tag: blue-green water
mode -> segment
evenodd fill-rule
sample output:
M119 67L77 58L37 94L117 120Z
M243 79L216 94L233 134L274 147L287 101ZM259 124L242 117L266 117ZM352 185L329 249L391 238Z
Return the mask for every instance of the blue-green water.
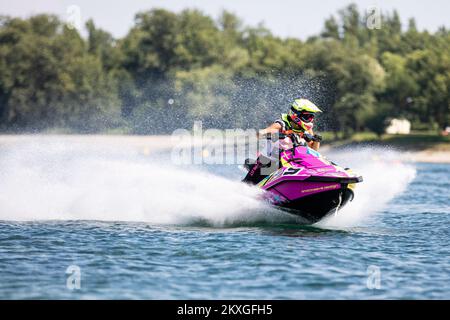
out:
M353 203L334 220L319 226L301 226L293 219L283 216L248 199L253 191L240 189L235 181L241 173L233 166L210 166L207 171L226 178L213 179L211 175L202 176L203 167L193 170L181 169L174 177L160 168L147 177L143 172L149 164L138 157L105 162L103 157L81 161L70 157L64 152L45 156L45 167L32 156L12 166L3 155L2 165L10 170L2 172L0 208L0 299L315 299L399 299L450 299L450 209L449 204L450 166L439 164L403 164L394 170L395 164L361 167L370 188L361 187L359 194L361 201ZM69 266L78 266L81 278L79 290L70 286L72 279L66 271ZM389 187L390 179L401 180L393 187ZM147 184L151 177L158 180L158 184ZM221 193L210 190L221 187ZM335 155L342 161L346 156ZM140 193L144 187L153 188ZM58 165L63 157L65 165ZM382 171L374 174L376 167Z

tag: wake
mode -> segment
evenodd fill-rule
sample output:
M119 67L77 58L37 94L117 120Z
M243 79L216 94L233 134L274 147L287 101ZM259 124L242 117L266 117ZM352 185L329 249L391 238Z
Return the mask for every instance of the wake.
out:
M0 220L28 221L45 220L88 220L111 221L134 221L158 224L188 224L194 221L206 221L216 226L220 226L238 221L252 221L269 220L273 218L269 207L257 199L259 191L244 184L192 168L173 167L156 160L142 157L128 150L119 154L115 154L99 146L69 145L60 140L49 143L36 143L32 145L15 146L7 152L2 152L0 159Z
M115 148L111 150L95 144L69 143L62 137L51 141L15 144L0 151L0 220L15 221L76 220L121 221L184 225L200 221L209 225L221 227L261 222L276 223L297 223L296 218L273 208L257 199L261 191L237 181L206 172L200 167L177 167L158 159L143 156L133 148L124 146L119 151ZM399 162L397 153L370 149L361 149L328 154L329 158L344 166L349 166L364 177L364 182L357 186L355 200L337 214L316 225L325 228L339 228L357 225L381 211L386 204L402 192L415 176L415 167ZM383 160L373 157L383 151Z
M345 166L349 166L355 172L362 175L364 180L362 183L356 185L354 200L336 214L332 215L318 223L317 226L328 228L336 228L351 227L359 224L377 215L396 197L403 193L416 176L416 168L411 164L405 163L400 160L401 154L395 151L382 148L365 147L357 149L349 149L329 154L330 158L334 161Z

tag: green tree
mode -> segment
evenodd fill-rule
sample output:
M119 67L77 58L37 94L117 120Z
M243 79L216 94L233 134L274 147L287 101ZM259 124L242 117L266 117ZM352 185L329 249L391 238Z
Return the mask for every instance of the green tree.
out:
M1 23L0 34L0 64L2 71L0 77L0 105L2 124L9 129L16 129L25 128L29 130L40 130L51 127L67 127L85 131L101 130L114 124L118 115L119 105L114 84L104 75L102 67L95 58L89 55L83 40L75 30L70 30L55 17L46 15L38 15L26 20L15 18L4 18Z

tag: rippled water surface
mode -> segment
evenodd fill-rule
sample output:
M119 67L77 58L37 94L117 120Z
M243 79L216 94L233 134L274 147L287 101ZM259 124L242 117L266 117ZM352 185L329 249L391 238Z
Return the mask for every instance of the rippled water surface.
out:
M254 199L255 191L236 182L242 174L236 166L215 166L195 168L171 168L155 160L136 155L124 157L101 154L80 156L80 150L46 147L44 151L34 148L3 150L0 160L0 299L101 299L105 298L156 299L353 299L389 298L396 299L450 298L450 166L438 164L404 164L390 158L388 163L373 157L373 151L361 151L357 160L344 153L329 155L343 164L349 164L366 177L353 202L337 216L316 226L301 226L295 220L263 205ZM79 269L81 277L80 289L70 290L71 274L65 274L69 265Z

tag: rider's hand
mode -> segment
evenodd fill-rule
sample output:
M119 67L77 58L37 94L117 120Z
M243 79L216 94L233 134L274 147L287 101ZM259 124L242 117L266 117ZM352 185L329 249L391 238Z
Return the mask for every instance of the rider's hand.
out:
M322 136L318 134L314 134L313 139L313 141L320 142L321 142L323 138L322 137Z
M307 142L315 141L314 138L314 136L306 132L304 132L302 136L303 139Z
M318 134L311 135L311 134L305 132L303 135L303 139L308 143L312 141L317 142L321 142L322 140L322 136Z

